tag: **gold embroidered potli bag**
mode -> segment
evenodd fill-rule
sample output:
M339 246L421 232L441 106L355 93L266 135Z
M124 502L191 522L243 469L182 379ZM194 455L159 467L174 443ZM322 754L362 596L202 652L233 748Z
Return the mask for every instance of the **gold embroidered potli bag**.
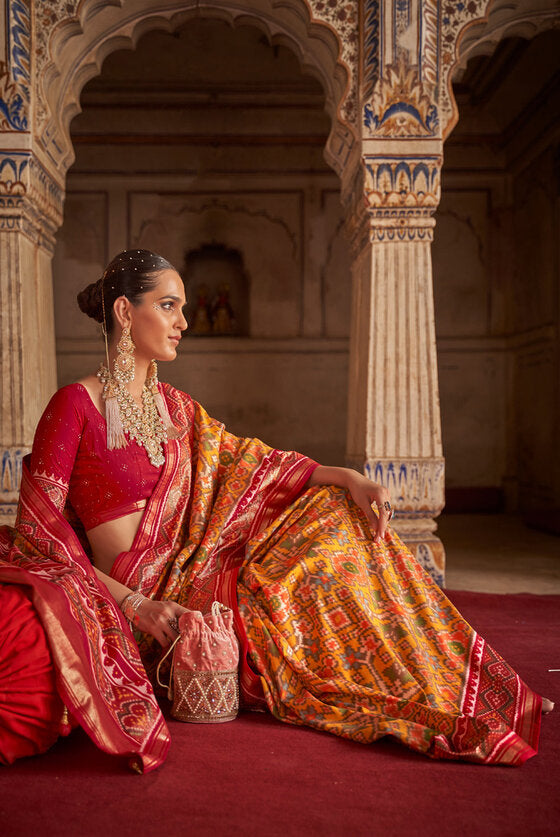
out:
M158 665L157 678L159 685L167 688L169 698L172 702L171 715L178 720L195 723L217 723L232 720L237 716L239 707L239 689L238 682L239 648L233 627L233 611L215 600L210 613L204 615L199 611L185 611L179 618L179 635ZM159 677L160 668L164 660L173 652L169 685L162 683Z

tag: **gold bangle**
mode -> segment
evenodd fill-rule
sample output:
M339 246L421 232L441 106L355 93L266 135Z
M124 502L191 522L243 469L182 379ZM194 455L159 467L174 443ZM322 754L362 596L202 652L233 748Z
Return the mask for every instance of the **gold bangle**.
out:
M127 620L131 623L137 619L137 612L146 597L140 591L133 591L125 596L125 597L120 604L120 608Z

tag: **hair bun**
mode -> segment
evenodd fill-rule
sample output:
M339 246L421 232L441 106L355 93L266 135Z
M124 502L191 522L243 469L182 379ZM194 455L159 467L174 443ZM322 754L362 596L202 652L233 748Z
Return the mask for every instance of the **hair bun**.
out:
M102 278L96 282L89 285L77 295L78 304L81 311L98 322L103 323L102 285Z

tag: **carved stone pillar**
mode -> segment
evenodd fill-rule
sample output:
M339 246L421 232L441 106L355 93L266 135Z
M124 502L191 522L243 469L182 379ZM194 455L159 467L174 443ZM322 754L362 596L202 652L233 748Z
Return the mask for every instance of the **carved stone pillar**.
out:
M61 192L31 151L6 148L0 152L0 333L1 368L0 391L0 523L11 523L15 515L23 457L30 449L36 424L48 398L56 387L56 370L51 263L55 229L60 224L62 197ZM4 135L4 140L7 145L12 137Z
M358 211L351 226L354 247L353 322L350 356L348 462L391 491L396 513L394 526L418 559L440 584L444 579L444 549L437 535L434 519L444 506L444 463L442 452L436 357L430 245L434 223L431 216L439 200L440 155L423 152L421 157L387 154L388 142L383 142L384 153L364 156L364 183L367 200L366 211Z
M439 583L444 583L444 548L436 534L435 519L444 506L444 473L436 360L430 244L433 236L433 213L439 202L443 141L458 119L449 75L457 60L457 46L464 29L485 14L491 0L446 5L437 0L386 0L365 0L360 21L360 107L362 119L361 158L364 188L356 189L348 225L353 247L353 318L350 357L348 461L390 489L397 512L395 526L415 555ZM343 180L343 194L350 195L350 185Z
M48 398L56 387L56 369L51 264L55 232L62 222L63 172L55 160L46 154L37 141L34 120L38 104L32 56L32 33L39 31L32 24L33 5L28 0L2 4L6 28L0 41L0 430L0 523L11 523L15 514L20 482L22 458L30 449L36 424Z

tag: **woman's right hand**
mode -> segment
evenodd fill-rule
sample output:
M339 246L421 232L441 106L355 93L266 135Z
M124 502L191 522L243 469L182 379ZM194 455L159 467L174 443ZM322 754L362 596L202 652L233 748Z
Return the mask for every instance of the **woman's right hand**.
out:
M187 609L172 601L160 601L144 598L134 614L133 623L135 629L153 636L164 648L168 646L178 637L178 631L175 627L180 616Z

